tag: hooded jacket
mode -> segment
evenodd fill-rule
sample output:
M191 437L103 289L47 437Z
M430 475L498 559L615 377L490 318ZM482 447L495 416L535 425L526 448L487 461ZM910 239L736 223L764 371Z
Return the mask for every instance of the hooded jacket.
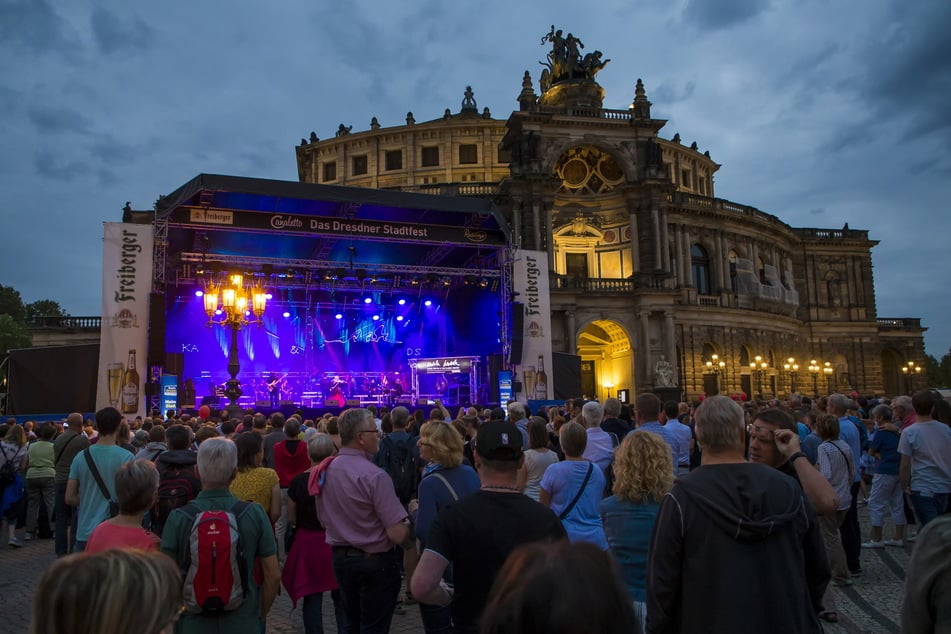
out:
M703 466L680 479L663 501L655 524L648 564L647 595L647 632L768 632L772 634L822 631L816 614L821 610L821 599L830 578L829 562L814 511L795 480L766 465L740 463Z

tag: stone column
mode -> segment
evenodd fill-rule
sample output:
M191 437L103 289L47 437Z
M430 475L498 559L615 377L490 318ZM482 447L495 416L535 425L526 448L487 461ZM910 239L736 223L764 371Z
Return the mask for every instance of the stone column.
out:
M670 246L669 236L668 217L666 209L660 209L660 215L661 241L663 269L669 272L671 271Z
M574 311L566 311L567 337L566 337L568 344L567 348L569 353L574 355L577 354L577 338L578 334L576 330L576 317Z
M660 270L663 268L661 242L660 217L659 211L656 206L652 206L651 213L653 226L654 258L655 269Z
M654 381L651 371L651 357L649 331L649 326L650 312L645 310L637 313L640 329L639 340L637 347L637 353L641 361L641 370L642 376L649 384L653 385Z
M663 315L664 317L664 324L663 341L666 359L673 366L675 373L675 377L678 378L677 382L679 385L680 370L678 366L678 358L676 353L675 330L673 312L669 311L665 311Z
M691 274L691 265L692 261L691 250L691 244L689 226L683 224L681 252L684 264L683 268L684 284L688 286L692 283Z
M631 237L632 273L637 273L639 270L639 255L638 250L639 244L638 221L636 210L636 206L632 200L628 199L629 218L631 231Z
M512 197L512 212L511 216L512 220L512 243L517 247L521 248L521 235L522 209L523 199L520 197Z
M533 230L532 247L530 248L537 250L541 248L541 231L542 227L541 212L541 204L538 200L533 198L532 205L532 214Z

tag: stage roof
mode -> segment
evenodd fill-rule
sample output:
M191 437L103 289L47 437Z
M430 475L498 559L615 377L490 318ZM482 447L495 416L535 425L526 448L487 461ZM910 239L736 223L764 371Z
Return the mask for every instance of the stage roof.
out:
M159 201L156 219L159 228L167 221L168 235L166 257L167 283L194 280L197 272L210 266L236 268L284 277L289 286L298 283L309 285L320 279L339 285L348 280L364 285L369 278L381 284L399 284L414 278L431 282L453 278L453 283L500 276L502 253L509 246L509 227L497 208L486 199L443 196L217 175L201 174Z

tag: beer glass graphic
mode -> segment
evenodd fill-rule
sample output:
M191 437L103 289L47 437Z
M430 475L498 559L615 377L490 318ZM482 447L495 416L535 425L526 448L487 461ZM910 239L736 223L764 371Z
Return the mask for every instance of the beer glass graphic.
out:
M109 396L109 400L112 407L118 407L121 388L121 384L124 367L123 363L111 363L107 365L107 376Z
M527 366L523 368L524 395L525 393L528 398L535 398L536 378L536 370L535 366Z

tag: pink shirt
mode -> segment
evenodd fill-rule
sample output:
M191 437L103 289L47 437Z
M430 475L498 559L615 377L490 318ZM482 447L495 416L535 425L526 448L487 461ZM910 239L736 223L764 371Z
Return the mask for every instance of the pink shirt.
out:
M140 527L117 526L108 521L104 521L97 525L88 539L85 551L91 553L104 551L109 549L124 548L133 548L147 550L158 550L160 542L160 538L152 532Z
M320 494L316 496L317 513L326 529L327 542L332 546L351 546L370 553L382 553L390 550L393 546L386 534L386 527L401 523L408 515L395 493L393 482L387 473L378 467L360 450L344 447L327 469L326 478Z

